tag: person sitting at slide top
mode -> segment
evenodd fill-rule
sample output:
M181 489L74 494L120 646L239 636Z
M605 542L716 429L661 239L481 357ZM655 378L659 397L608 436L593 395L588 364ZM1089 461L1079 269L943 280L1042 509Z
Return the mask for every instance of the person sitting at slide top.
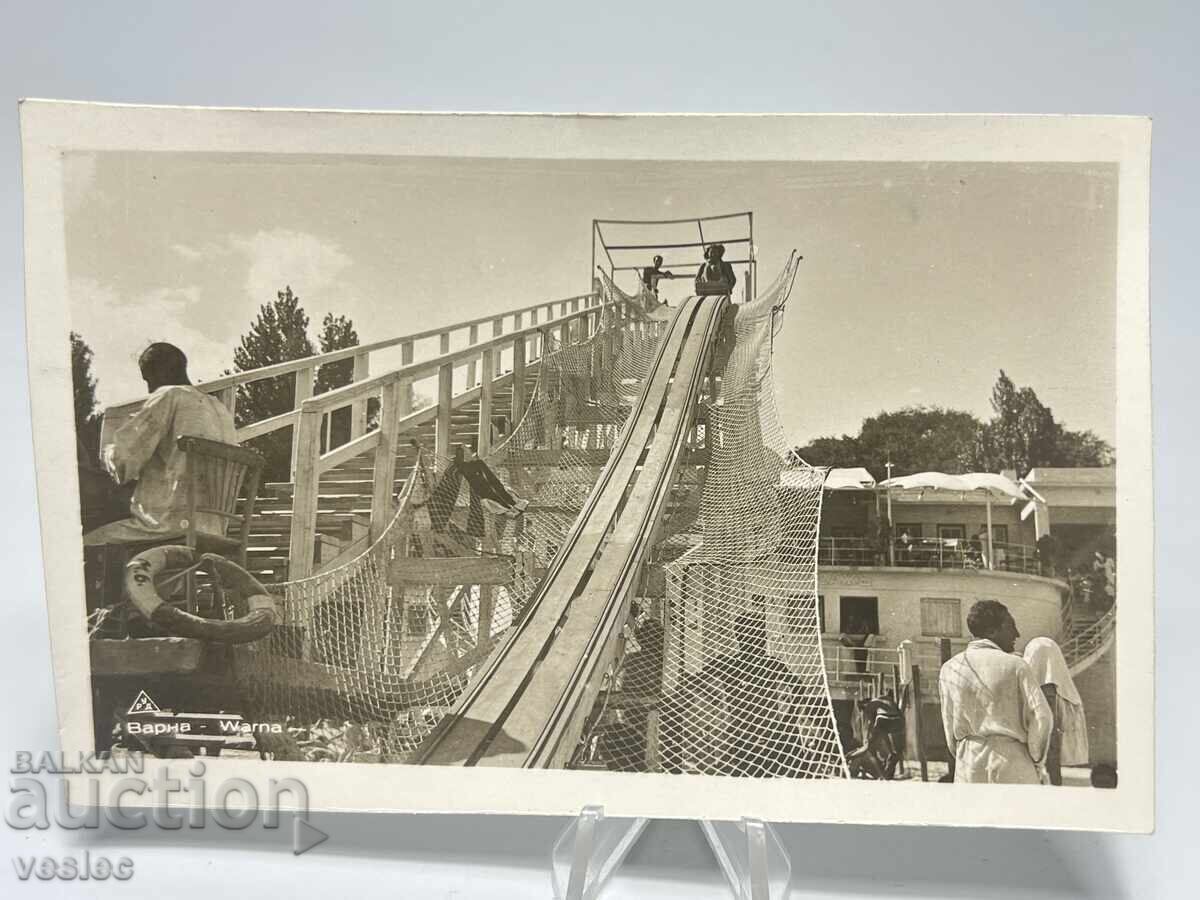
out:
M697 295L730 295L737 280L732 266L724 260L725 247L721 244L714 244L706 248L704 256L706 261L700 268L695 279L695 288Z

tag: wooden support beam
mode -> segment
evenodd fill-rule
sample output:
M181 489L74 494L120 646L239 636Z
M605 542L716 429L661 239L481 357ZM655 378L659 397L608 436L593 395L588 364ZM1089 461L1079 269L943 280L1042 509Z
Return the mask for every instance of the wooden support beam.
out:
M408 416L412 413L412 403L413 397L412 378L400 378L397 384L398 391L397 392L398 418L402 419Z
M309 576L313 570L318 502L321 413L317 411L301 411L293 442L293 457L295 461L293 501L289 557L289 580L295 580Z
M491 422L493 393L494 353L493 349L488 349L483 352L481 360L481 375L478 432L476 453L480 457L484 457L491 449L492 426Z
M144 637L135 640L100 639L88 641L91 659L91 671L94 676L114 675L127 677L170 674L175 675L193 674L199 670L209 645L200 640L175 637Z
M466 388L474 387L477 374L477 364L473 359L467 363L466 370ZM478 343L478 324L471 324L468 330L468 345L473 346Z
M363 435L366 431L368 411L368 398L364 397L351 404L351 431L350 436L352 440ZM370 376L369 365L369 354L363 353L355 356L353 363L353 382L365 381Z
M493 358L492 375L494 380L501 372L503 367L502 360L503 347L493 347ZM492 339L495 340L503 335L503 317L498 317L492 320Z
M293 409L298 411L304 402L313 396L315 369L311 366L298 370L295 374ZM290 469L292 480L296 480L298 460L299 444L298 426L294 426L292 437L292 453ZM320 416L319 413L316 427L319 446Z
M372 542L379 540L393 515L393 490L397 453L396 439L400 408L400 383L396 382L383 387L380 415L379 437L375 452L370 526L369 535Z
M413 394L412 379L402 380L401 409L408 412L402 412L402 416L412 411ZM406 341L401 344L401 366L411 365L414 361L414 345L412 341Z
M526 391L525 381L526 371L526 345L524 337L514 341L513 350L513 362L511 408L511 417L512 429L516 428L524 414L526 401L525 397Z
M922 782L928 782L928 765L923 730L923 700L921 690L921 674L919 665L913 664L911 670L911 694L913 701L913 723L915 743L915 747L919 764Z
M453 455L450 445L450 432L453 397L453 366L449 362L439 367L438 383L437 414L435 436L435 469L440 471L445 469Z
M221 403L227 408L231 415L236 414L237 385L232 385L219 391L217 395Z

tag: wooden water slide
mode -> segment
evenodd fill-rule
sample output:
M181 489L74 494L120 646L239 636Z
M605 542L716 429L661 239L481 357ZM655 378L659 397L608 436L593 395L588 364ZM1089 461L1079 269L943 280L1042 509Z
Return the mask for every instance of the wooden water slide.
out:
M612 662L642 564L646 560L682 458L705 376L709 373L715 346L734 312L727 297L693 297L678 306L637 402L601 477L521 620L474 678L455 707L421 746L415 762L434 765L481 765L534 768L564 768L574 752L605 675Z

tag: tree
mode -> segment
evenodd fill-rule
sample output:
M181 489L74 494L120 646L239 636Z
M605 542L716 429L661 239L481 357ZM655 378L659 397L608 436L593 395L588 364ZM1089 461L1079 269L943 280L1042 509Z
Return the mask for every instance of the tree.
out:
M818 437L806 445L794 448L794 453L812 465L839 467L852 467L862 465L862 455L857 437L844 434L840 437Z
M102 417L98 412L99 406L96 393L97 382L92 371L93 351L79 334L72 331L69 335L73 394L81 525L85 533L107 522L114 521L128 515L129 495L117 489L100 462L100 440Z
M1084 467L1113 465L1113 448L1090 431L1072 431L1055 421L1051 409L1043 404L1031 387L1018 388L1002 369L992 391L993 418L985 424L968 412L932 407L908 407L895 412L882 412L865 420L857 436L820 437L793 451L811 464L840 467L865 466L877 480L886 477L889 458L896 474L936 471L954 474L969 471L1001 471L1009 468L1022 477L1036 466Z
M796 450L810 464L842 467L863 466L879 481L887 477L887 461L892 461L894 474L906 474L919 471L963 472L967 468L981 423L970 413L933 407L916 406L893 412L882 412L865 420L857 436L821 437Z
M359 345L359 339L351 320L344 316L335 316L328 312L322 322L322 329L318 336L320 352L326 353ZM320 366L317 372L315 390L318 394L350 384L353 379L354 358L348 358ZM339 446L350 439L352 410L348 407L332 412L329 427L329 444L334 447Z
M1070 431L1054 419L1052 410L1041 402L1031 387L1018 388L1002 369L992 391L993 418L979 430L972 461L975 468L987 471L1011 470L1021 477L1037 466L1057 466L1070 467L1111 465L1114 460L1112 447L1089 431L1079 432Z
M234 352L234 371L242 372L314 355L314 349L307 332L309 320L296 296L288 285L272 303L262 305L256 318ZM295 406L295 374L239 385L236 407L236 422L241 426L285 413ZM266 459L265 473L267 480L287 480L290 476L292 428L288 427L259 437L250 442Z
M1113 447L1089 430L1081 431L1072 431L1058 426L1059 433L1056 439L1056 449L1057 465L1070 467L1111 466L1115 464L1115 456Z
M92 372L93 351L78 333L71 331L69 335L74 408L74 417L78 449L81 460L95 465L99 457L99 447L101 416L97 413L98 403L96 392L97 382Z
M272 303L261 306L258 315L234 352L235 371L240 372L313 356L317 352L308 333L309 319L298 298L287 285ZM296 376L290 375L239 385L236 409L237 425L242 426L286 413L294 408ZM250 443L265 455L267 480L285 481L290 478L292 431L291 427L254 438ZM327 313L317 339L320 352L325 353L359 345L358 336L350 318ZM318 366L313 393L319 393L349 384L353 378L353 358ZM350 409L336 411L330 423L332 446L338 446L350 438Z

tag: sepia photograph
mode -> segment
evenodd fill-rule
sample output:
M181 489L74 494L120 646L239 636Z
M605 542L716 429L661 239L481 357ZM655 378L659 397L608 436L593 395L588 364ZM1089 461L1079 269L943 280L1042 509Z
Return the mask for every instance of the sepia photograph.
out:
M35 445L64 747L112 758L196 759L262 780L282 771L319 772L319 807L561 812L590 790L635 814L730 817L739 804L780 820L991 824L1138 830L1153 828L1153 665L1146 263L1148 124L1141 119L980 117L502 117L192 110L25 104L29 333Z

